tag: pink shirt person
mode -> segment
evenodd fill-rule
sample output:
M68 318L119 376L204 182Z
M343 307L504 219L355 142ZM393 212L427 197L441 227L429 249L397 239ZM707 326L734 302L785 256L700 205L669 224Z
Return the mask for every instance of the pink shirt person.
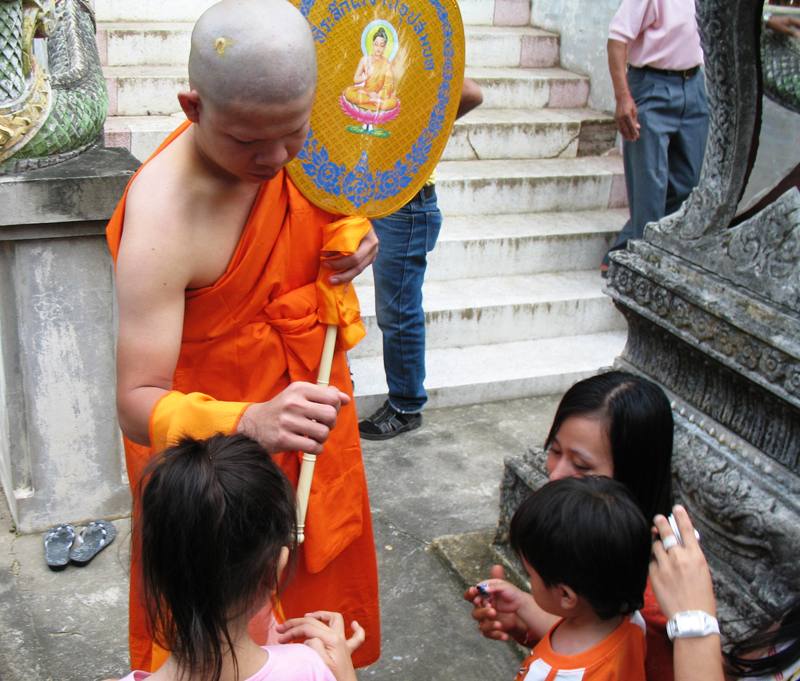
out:
M634 67L650 66L657 69L682 71L703 64L703 55L696 20L694 0L623 0L609 26L609 39L628 44L628 62Z

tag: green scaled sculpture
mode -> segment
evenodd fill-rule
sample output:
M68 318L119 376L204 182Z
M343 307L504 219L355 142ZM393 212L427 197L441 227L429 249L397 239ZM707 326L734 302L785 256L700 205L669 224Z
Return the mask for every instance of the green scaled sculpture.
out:
M108 107L108 96L96 46L94 12L88 0L0 0L0 174L25 171L65 161L99 142ZM37 38L46 46L46 50L33 49Z

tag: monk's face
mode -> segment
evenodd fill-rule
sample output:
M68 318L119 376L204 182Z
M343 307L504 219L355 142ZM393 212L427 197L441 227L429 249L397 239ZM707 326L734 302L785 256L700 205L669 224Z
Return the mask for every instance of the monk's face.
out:
M195 135L199 150L204 157L223 172L244 181L258 183L271 179L300 151L308 132L314 90L299 98L282 104L246 103L234 103L223 107L211 105L202 107Z

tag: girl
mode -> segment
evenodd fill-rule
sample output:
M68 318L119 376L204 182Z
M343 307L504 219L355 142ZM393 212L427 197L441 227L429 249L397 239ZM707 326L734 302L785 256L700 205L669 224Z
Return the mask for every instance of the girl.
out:
M352 638L345 640L343 618L336 613L316 612L278 626L282 642L305 637L308 645L293 644L258 647L248 635L247 623L269 596L278 590L281 574L287 564L295 536L295 510L292 487L263 448L243 435L216 436L204 441L186 439L153 460L143 478L140 528L135 540L140 541L148 618L158 644L172 654L154 674L134 670L124 681L333 681L356 681L350 655L364 639L363 629L354 621Z

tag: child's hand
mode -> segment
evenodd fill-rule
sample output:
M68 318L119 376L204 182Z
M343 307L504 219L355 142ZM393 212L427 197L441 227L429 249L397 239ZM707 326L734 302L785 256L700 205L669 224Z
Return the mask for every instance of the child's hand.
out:
M354 634L349 638L345 638L344 620L339 612L318 611L306 614L303 618L291 619L277 625L280 643L288 643L295 639L305 639L305 643L319 654L338 681L357 681L350 655L365 641L365 630L354 620L351 626Z
M519 642L523 642L527 635L527 626L517 614L530 596L505 580L503 567L495 564L490 571L491 579L481 582L488 592L488 596L482 595L476 587L469 587L463 597L473 604L472 617L477 621L479 629L483 636L491 639L505 641L512 637Z
M650 565L650 580L657 599L664 615L669 618L677 612L689 610L702 610L714 616L716 610L711 576L705 557L695 536L693 526L685 509L681 506L675 506L673 512L684 544L677 544L666 550L662 541L675 536L669 523L663 515L657 515L654 520L655 525L654 533L660 540L653 543L653 558Z

